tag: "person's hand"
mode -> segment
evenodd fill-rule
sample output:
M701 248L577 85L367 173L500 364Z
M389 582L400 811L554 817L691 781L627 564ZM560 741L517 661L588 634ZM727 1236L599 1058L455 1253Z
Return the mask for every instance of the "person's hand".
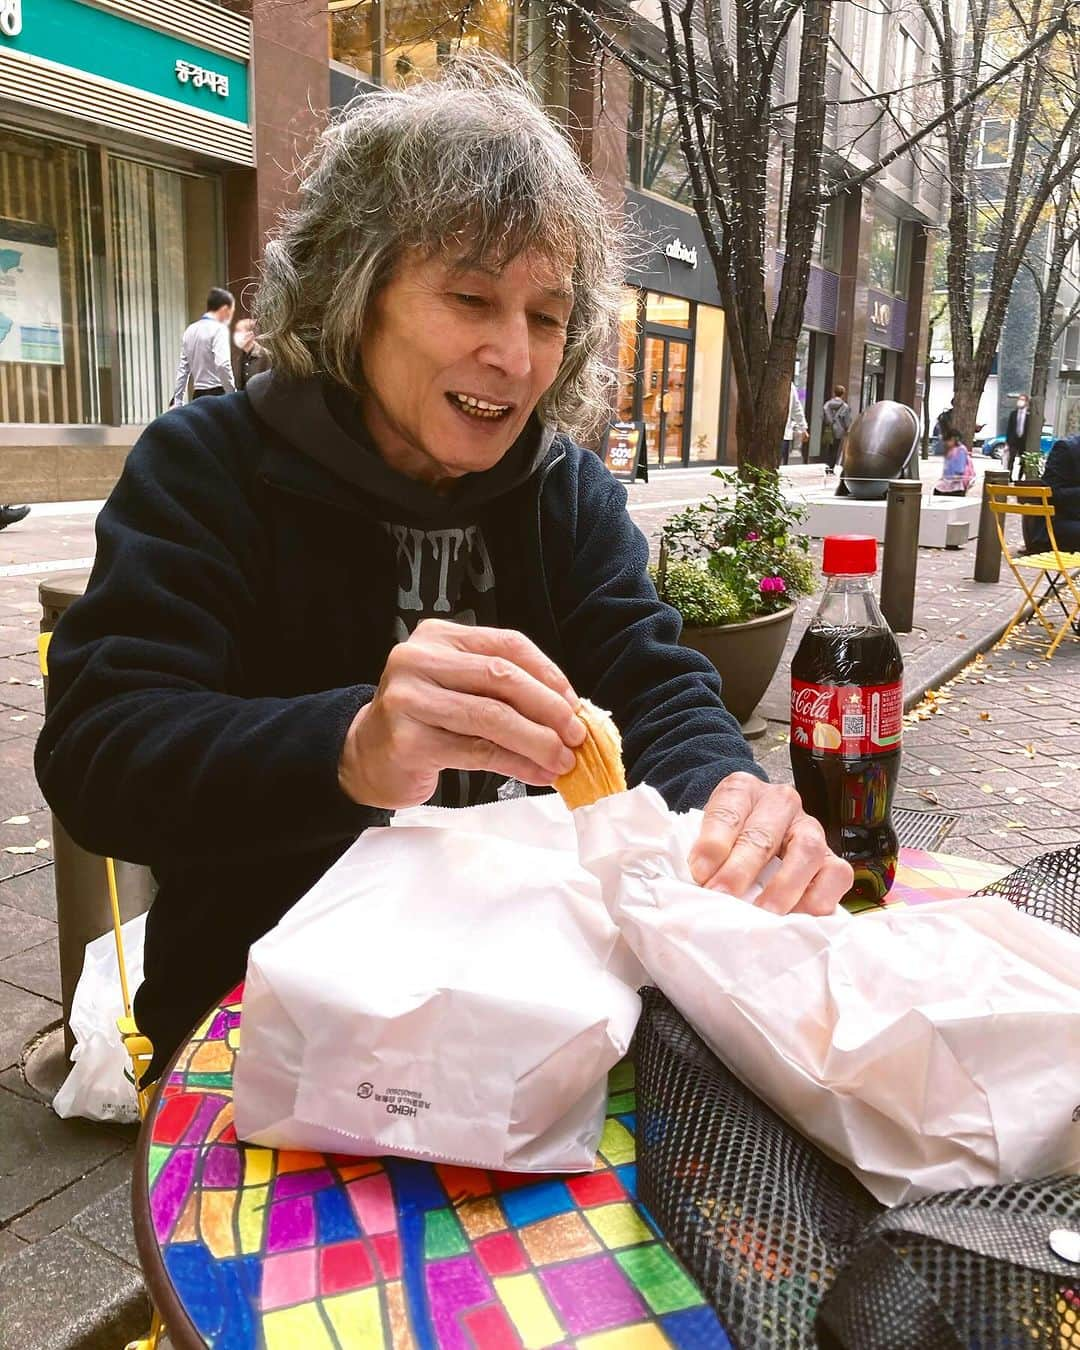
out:
M805 813L794 787L766 783L751 774L738 772L720 781L705 808L701 832L688 858L693 878L700 886L742 896L772 857L779 857L782 863L755 902L756 906L781 914L794 911L816 915L831 914L855 880L850 865L830 851L821 824Z
M802 432L802 443L805 445L809 443L810 437L810 433L808 429Z
M432 796L442 769L485 770L537 786L551 786L557 776L574 768L574 748L584 741L586 728L574 712L579 702L565 674L526 637L513 631L428 620L420 623L409 639L392 649L373 700L359 710L346 736L338 768L339 783L346 794L359 804L393 810L423 803Z

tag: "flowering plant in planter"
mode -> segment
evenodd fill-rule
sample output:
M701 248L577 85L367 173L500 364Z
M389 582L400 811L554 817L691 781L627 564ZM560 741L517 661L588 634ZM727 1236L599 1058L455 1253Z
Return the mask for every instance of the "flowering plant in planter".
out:
M723 496L712 494L702 502L676 513L665 522L661 534L661 558L654 575L660 597L677 608L688 626L713 626L744 621L780 611L814 589L815 573L806 536L797 531L806 510L783 495L777 472L747 467L740 473L715 471L727 490Z

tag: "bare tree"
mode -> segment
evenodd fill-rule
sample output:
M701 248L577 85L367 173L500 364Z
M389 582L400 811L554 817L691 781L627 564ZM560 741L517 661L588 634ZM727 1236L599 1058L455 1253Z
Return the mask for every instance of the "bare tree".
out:
M1053 0L962 0L963 30L956 31L957 0L917 0L934 37L942 83L944 149L948 181L947 274L950 331L954 371L953 420L965 442L972 443L979 400L997 351L1015 278L1044 220L1047 207L1057 189L1069 182L1080 164L1080 105L1076 97L1077 45L1071 31L1069 5ZM1015 70L1015 79L978 91L986 70L1008 48L1028 51L1036 41L1041 48L1037 59L1026 59ZM986 155L987 123L1006 128L1007 143L998 168Z
M666 92L677 110L680 144L689 175L692 200L708 248L724 310L737 395L736 436L739 466L776 467L787 416L797 343L803 319L815 232L825 203L864 182L959 117L999 82L1035 67L1037 54L1066 26L1070 0L1007 57L989 68L983 61L961 80L955 72L935 115L926 115L914 129L896 120L895 105L908 90L889 90L850 102L877 104L877 118L891 118L898 130L890 149L870 165L824 184L822 167L827 113L826 79L832 0L735 0L733 17L726 27L722 0L658 0L664 38L664 61L653 62L633 49L615 21L602 21L585 0L558 0L585 26L599 48L617 57L635 76ZM780 132L790 143L790 171L784 208L785 235L782 271L771 293L768 241L770 153ZM778 70L784 56L797 62L797 95L794 103L775 104Z

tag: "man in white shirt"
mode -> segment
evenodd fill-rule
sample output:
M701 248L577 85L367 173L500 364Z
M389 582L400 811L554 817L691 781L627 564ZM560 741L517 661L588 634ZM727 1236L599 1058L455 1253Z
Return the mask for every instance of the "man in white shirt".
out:
M212 288L208 295L206 312L185 330L176 375L172 406L179 406L187 401L189 379L193 387L193 397L224 394L236 390L231 360L229 326L234 310L234 296L224 288Z

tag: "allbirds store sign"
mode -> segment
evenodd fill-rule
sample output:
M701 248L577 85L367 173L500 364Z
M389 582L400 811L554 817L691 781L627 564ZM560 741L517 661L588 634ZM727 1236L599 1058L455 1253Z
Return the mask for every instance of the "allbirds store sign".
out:
M676 237L666 247L664 251L667 257L686 263L693 269L697 269L698 259L696 247L684 245L680 238Z

